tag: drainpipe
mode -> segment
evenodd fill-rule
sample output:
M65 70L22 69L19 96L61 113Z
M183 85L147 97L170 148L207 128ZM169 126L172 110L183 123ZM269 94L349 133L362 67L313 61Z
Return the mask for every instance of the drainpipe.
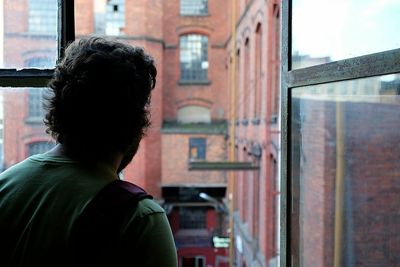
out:
M235 149L236 113L236 47L236 0L231 0L231 61L232 59L230 78L230 92L231 90L230 97L230 134L229 161L234 162L235 160ZM234 266L234 225L233 220L235 189L235 175L233 171L229 171L228 186L229 216L229 236L230 240L229 251L229 266L232 267Z
M344 136L345 132L343 127L344 125L343 107L343 103L337 98L336 107L336 163L335 204L334 248L334 267L341 267L343 260L343 240L344 210L344 177L345 173L344 166L345 153Z

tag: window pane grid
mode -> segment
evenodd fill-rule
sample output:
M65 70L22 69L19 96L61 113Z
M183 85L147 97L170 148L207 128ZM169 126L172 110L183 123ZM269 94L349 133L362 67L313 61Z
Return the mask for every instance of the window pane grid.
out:
M206 139L204 138L190 138L189 141L189 159L192 160L205 160L206 156Z
M204 208L183 208L183 207L179 209L179 225L181 229L205 229L206 227L206 209Z
M208 14L208 0L181 0L180 9L180 14L183 15L204 15Z
M208 38L205 36L192 34L180 37L180 50L181 80L186 81L205 81L209 78L207 76L208 70Z
M30 0L29 5L29 20L28 18L29 26L29 32L33 33L37 33L51 35L56 35L57 29L57 25L58 9L57 11L58 4L58 0Z

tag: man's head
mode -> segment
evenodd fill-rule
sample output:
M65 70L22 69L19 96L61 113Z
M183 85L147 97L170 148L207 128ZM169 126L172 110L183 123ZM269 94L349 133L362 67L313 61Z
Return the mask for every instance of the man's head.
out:
M141 139L150 123L148 106L150 102L151 91L155 85L157 72L152 58L145 53L143 49L114 41L94 37L76 41L69 45L65 52L65 56L57 66L53 77L49 84L52 93L48 100L45 122L48 131L57 141L65 146L71 155L86 160L97 160L104 159L117 152L134 155Z

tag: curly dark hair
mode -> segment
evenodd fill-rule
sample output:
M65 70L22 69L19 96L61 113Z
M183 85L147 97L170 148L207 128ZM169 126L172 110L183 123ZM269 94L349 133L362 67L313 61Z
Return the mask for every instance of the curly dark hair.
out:
M67 145L71 153L77 156L98 158L109 153L124 152L136 141L140 140L150 125L149 107L152 90L155 86L157 72L153 58L145 52L143 48L131 46L117 41L96 37L92 37L75 41L69 45L62 60L56 67L53 77L48 84L51 93L46 106L47 113L44 122L47 127L46 132L52 135L59 143Z

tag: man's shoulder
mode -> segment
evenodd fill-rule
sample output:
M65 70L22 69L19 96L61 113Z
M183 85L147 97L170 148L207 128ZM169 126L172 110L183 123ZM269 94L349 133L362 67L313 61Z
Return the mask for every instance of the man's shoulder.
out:
M141 217L147 216L152 214L163 213L165 212L163 208L155 201L152 199L144 199L140 201L139 202L137 208L137 214L140 218Z
M11 166L4 170L0 174L0 179L7 179L5 178L12 176L14 179L15 174L32 173L35 164L32 164L32 161L27 158L22 161L15 164Z
M133 199L137 201L136 213L135 211L136 216L143 217L152 214L160 213L164 213L164 211L160 205L155 201L154 201L152 196L148 194L145 190L136 184L125 181L119 180L115 180L106 187L105 186L105 191L107 191L113 195L118 195L118 198L124 199Z

